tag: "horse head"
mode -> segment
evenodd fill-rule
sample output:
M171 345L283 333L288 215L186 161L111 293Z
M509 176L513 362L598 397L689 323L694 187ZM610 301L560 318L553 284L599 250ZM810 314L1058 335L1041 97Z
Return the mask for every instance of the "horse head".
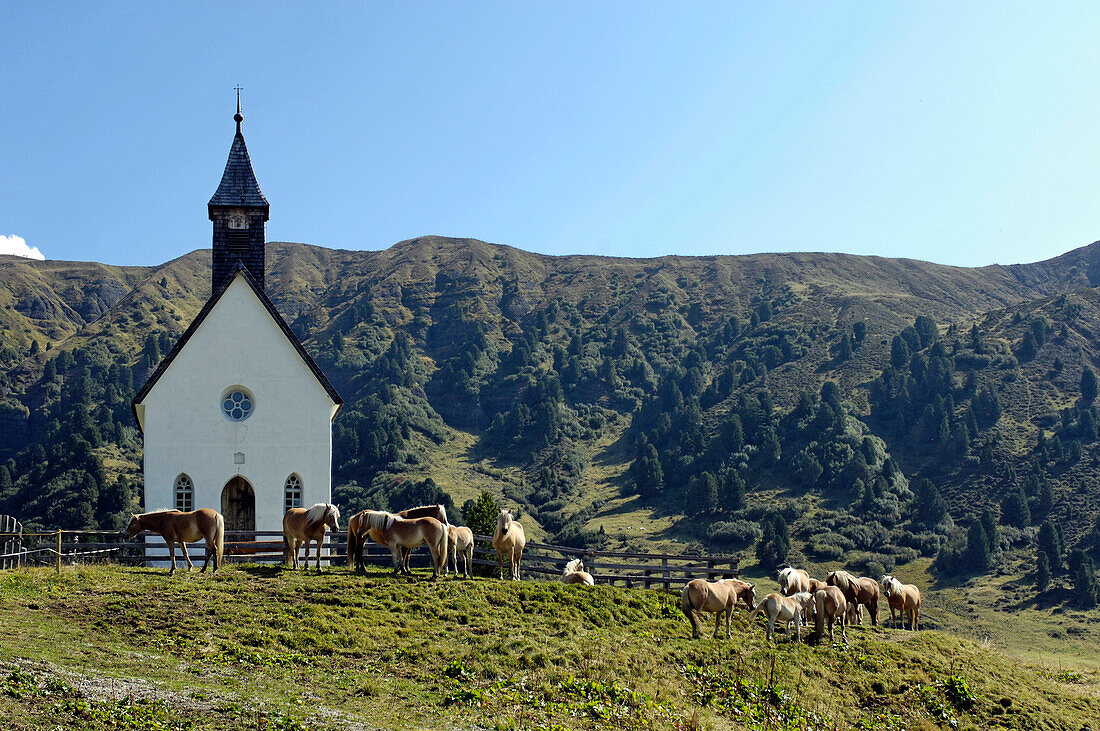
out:
M339 526L340 512L338 507L333 504L329 504L326 513L326 524L335 531L340 531Z
M511 523L514 519L510 511L502 508L499 513L497 531L503 534L508 531Z
M778 573L778 581L780 589L780 592L785 594L789 581L790 576L793 571L793 567L788 567L781 569Z
M131 539L141 533L143 529L140 515L135 514L131 514L131 519L128 524L127 528L123 531L128 539Z
M739 597L743 600L750 611L755 611L755 585L751 583L746 583L745 588L740 593Z
M563 573L570 573L579 572L584 570L583 561L579 558L575 558L567 563Z

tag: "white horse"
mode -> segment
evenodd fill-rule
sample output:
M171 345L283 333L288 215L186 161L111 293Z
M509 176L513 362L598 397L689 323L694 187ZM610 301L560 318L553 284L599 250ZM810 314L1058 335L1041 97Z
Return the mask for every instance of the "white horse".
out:
M594 580L591 574L585 571L583 563L579 557L568 562L565 567L561 580L563 584L580 584L590 586L594 586Z
M797 592L788 597L775 593L768 594L757 606L750 619L754 619L759 612L764 612L768 619L766 630L766 637L769 641L774 639L774 630L776 622L781 622L785 623L787 633L790 634L790 625L793 620L795 627L794 641L801 641L801 628L803 624L803 613L808 613L812 617L814 612L815 598L808 592Z
M501 580L505 578L503 563L506 555L508 558L510 569L510 579L520 581L520 569L522 554L526 541L524 529L518 521L514 520L509 510L501 509L498 516L498 523L491 543L498 553L498 565L500 569Z
M778 581L780 589L780 593L786 596L801 592L806 592L810 591L810 578L808 574L805 570L786 567L778 572Z

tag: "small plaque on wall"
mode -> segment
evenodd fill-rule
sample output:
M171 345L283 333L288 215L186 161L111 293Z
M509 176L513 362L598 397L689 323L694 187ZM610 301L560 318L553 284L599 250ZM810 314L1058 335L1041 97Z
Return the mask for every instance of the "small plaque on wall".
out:
M234 464L240 465L241 464L245 464L245 454L242 452L234 452Z

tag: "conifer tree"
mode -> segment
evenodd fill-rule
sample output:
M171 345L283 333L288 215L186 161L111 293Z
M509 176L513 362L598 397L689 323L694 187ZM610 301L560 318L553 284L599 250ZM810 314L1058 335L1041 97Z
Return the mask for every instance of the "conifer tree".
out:
M1097 377L1095 372L1090 366L1086 365L1083 369L1080 384L1083 405L1087 407L1092 405L1097 396L1098 388Z
M983 573L989 569L991 562L991 553L989 540L981 520L973 520L968 532L966 555L969 568L975 572Z
M1039 550L1037 559L1036 588L1039 593L1045 592L1049 587L1051 578L1050 565L1046 552Z
M1037 539L1039 550L1047 555L1050 563L1051 570L1056 573L1061 572L1063 565L1063 556L1064 552L1061 540L1051 521L1048 519L1041 524Z
M1002 500L1001 507L1001 519L1004 524L1024 529L1030 522L1030 510L1025 496L1021 486L1017 485L1009 489Z

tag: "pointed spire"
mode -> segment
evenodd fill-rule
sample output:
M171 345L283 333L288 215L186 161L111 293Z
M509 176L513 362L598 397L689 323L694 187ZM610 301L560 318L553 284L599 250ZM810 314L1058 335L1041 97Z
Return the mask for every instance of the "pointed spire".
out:
M236 123L236 130L224 173L217 190L209 202L207 206L226 206L269 207L268 202L261 190L256 179L241 128L243 117L240 104L241 87L237 86L237 110L233 118Z

